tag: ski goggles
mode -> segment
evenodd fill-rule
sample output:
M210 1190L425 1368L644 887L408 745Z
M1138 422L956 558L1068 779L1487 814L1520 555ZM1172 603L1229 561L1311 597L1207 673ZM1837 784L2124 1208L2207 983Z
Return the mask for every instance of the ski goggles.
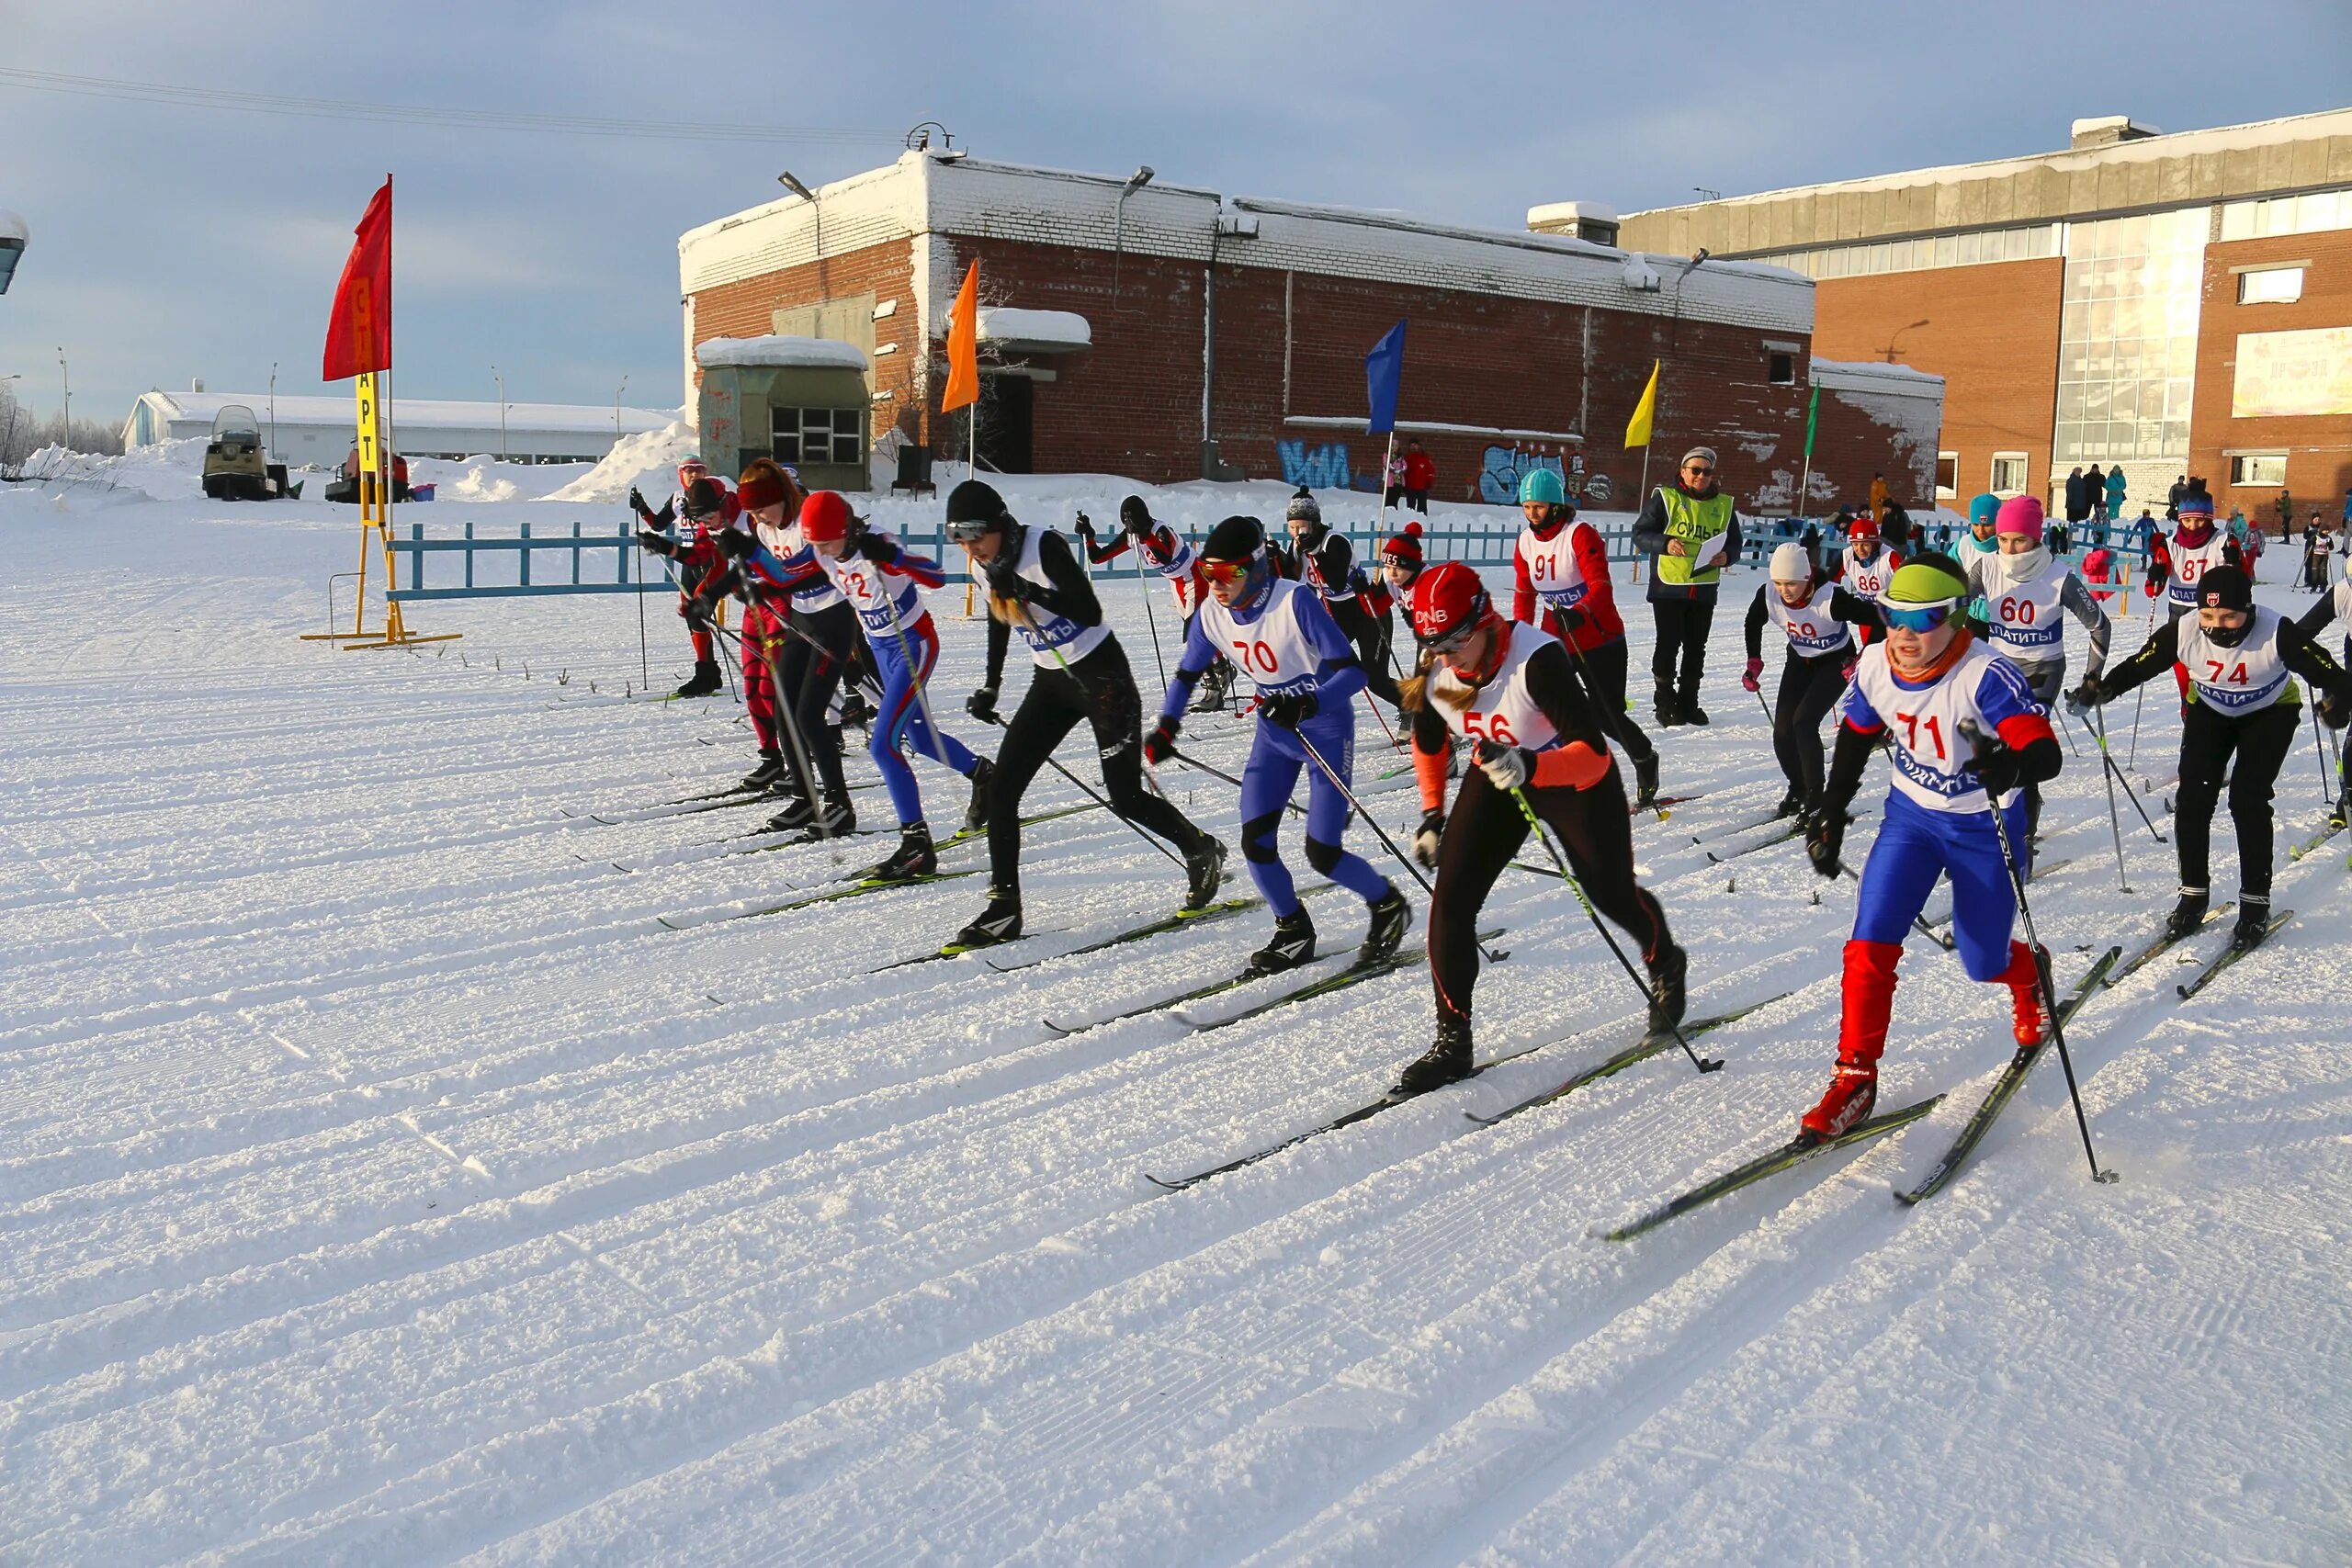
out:
M1244 578L1254 563L1255 558L1234 560L1204 558L1199 562L1199 570L1205 580L1214 584L1230 584Z
M1882 614L1890 628L1897 628L1915 633L1928 632L1944 624L1955 607L1955 600L1931 604L1904 606L1882 604Z
M1441 656L1459 651L1481 627L1483 621L1476 616L1465 618L1454 626L1433 637L1417 638L1422 649Z
M975 541L998 526L998 519L966 519L944 524L946 537L957 543L967 544Z

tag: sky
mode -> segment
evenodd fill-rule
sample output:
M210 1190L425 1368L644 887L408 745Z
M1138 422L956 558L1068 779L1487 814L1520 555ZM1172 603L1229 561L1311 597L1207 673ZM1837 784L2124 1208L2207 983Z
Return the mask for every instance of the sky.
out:
M363 6L256 0L229 6L0 0L0 68L301 98L655 123L793 129L770 143L594 136L263 114L41 90L0 76L0 204L28 220L33 242L0 309L0 376L44 414L57 409L65 355L77 416L119 420L149 387L245 392L315 393L325 321L352 227L386 171L396 175L396 389L404 396L493 400L496 365L510 400L607 403L669 408L683 400L676 239L686 229L774 197L784 168L813 186L889 161L918 121L938 120L978 156L1122 174L1148 162L1166 182L1519 230L1531 205L1589 198L1631 211L1693 198L2062 148L2072 118L2120 112L2176 131L2352 105L2352 10L2338 0L2249 0L2243 4L1910 4L1430 6L1424 4L901 4L897 6L426 3L376 7L381 47L359 55Z

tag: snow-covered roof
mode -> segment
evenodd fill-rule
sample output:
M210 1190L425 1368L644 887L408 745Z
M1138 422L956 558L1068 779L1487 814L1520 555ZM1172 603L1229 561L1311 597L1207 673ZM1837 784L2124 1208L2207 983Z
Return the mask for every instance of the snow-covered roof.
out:
M695 346L696 363L702 367L838 368L864 371L869 367L865 353L854 344L832 340L786 334L769 334L751 337L722 337L703 341Z
M1046 349L1087 348L1091 346L1091 324L1082 314L1059 310L991 307L978 310L978 333L979 340L1012 347L1031 346Z
M351 397L278 395L273 407L268 392L227 393L151 390L141 397L166 420L197 422L208 425L223 406L241 403L255 411L266 423L274 417L278 425L325 425L351 429L356 417L355 402ZM613 406L511 402L505 412L509 433L556 432L612 434L616 424ZM497 429L501 422L498 402L394 398L390 410L394 427ZM662 430L678 417L676 411L655 411L624 406L618 412L622 434Z
M13 240L21 247L29 240L29 230L26 220L18 214L12 210L0 208L0 241Z
M1537 205L1527 209L1526 223L1530 231L1541 231L1554 225L1572 226L1585 220L1616 224L1621 218L1616 207L1597 202L1570 200Z
M1941 399L1946 379L1940 375L1920 371L1907 366L1873 362L1843 362L1815 356L1810 360L1811 378L1817 385L1839 390L1861 391L1882 395Z

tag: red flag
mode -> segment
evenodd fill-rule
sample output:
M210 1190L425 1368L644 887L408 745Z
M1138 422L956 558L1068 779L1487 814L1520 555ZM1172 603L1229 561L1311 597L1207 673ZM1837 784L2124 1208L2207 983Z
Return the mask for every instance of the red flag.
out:
M322 380L332 381L391 367L391 181L390 175L370 201L356 231L356 239L337 287L323 356Z

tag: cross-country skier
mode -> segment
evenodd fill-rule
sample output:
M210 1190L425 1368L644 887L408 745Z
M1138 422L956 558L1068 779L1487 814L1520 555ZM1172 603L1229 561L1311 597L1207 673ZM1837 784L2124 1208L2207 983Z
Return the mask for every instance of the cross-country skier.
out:
M1563 643L1589 689L1604 731L1623 747L1634 765L1637 806L1648 806L1657 795L1660 763L1654 745L1627 711L1628 651L1623 622L1615 603L1605 542L1597 529L1580 520L1556 469L1538 467L1523 476L1519 495L1524 522L1515 545L1512 619L1538 626Z
M776 660L786 636L781 608L773 608L739 564L758 547L745 517L740 515L735 525L707 527L701 548L703 558L695 591L681 606L681 615L698 636L713 636L725 599L739 597L744 606L739 624L738 640L742 699L761 759L757 768L738 787L787 793L798 787L790 761L785 755L778 715ZM714 481L703 477L692 482L682 499L687 515L711 518L718 491Z
M1998 549L1996 533L1998 514L2002 502L1999 496L1991 492L1976 495L1971 502L1968 528L1962 537L1955 558L1961 563L1972 562L1977 556L1996 554Z
M2200 925L2210 905L2210 829L2226 771L2240 860L2239 917L2233 945L2251 948L2267 935L2272 879L2273 785L2301 726L2301 695L2290 675L2301 675L2318 694L2321 719L2339 729L2352 714L2352 678L2295 623L2254 604L2251 580L2235 565L2211 565L2199 570L2196 612L2167 622L2139 650L2101 675L2087 678L2073 695L2080 705L2106 704L2169 666L2185 666L2194 693L2185 710L2174 829L2180 871L2179 899L2167 925L2167 935L2184 937Z
M934 728L925 690L939 656L938 634L919 591L941 586L945 579L936 564L905 552L887 531L869 529L840 493L822 490L810 495L799 513L799 532L859 618L872 658L882 678L883 697L872 724L868 752L880 771L899 822L902 844L871 874L886 880L928 876L936 871L936 856L915 775L901 749L903 745L967 778L973 784L965 825L977 829L987 822L990 765L952 736Z
M738 507L722 482L711 478L699 457L687 457L677 467L678 491L655 513L633 485L628 498L641 525L639 541L648 550L672 558L677 562L682 614L707 573L719 564L711 536L720 528L737 525ZM674 698L702 697L717 693L723 683L715 658L711 630L699 626L689 627L696 664L693 675L671 694ZM717 511L695 511L688 506L689 494L697 481L711 485L719 498Z
M1035 667L1027 693L1006 727L990 775L989 809L991 882L987 906L955 939L958 946L977 946L1010 941L1022 933L1023 909L1019 878L1020 805L1024 791L1057 746L1080 721L1090 724L1109 803L1119 815L1176 845L1184 854L1189 883L1184 909L1204 908L1216 896L1226 857L1225 845L1193 825L1171 803L1143 786L1139 695L1124 650L1107 626L1091 581L1061 536L1049 529L1024 525L1012 516L998 491L969 479L953 489L946 502L947 536L963 545L989 590L990 613L985 682L968 699L967 712L985 722L998 722L997 702L1011 634L1017 630L1028 646Z
M1153 518L1142 496L1130 494L1121 502L1120 512L1121 532L1107 544L1098 543L1091 522L1081 513L1075 526L1086 543L1088 559L1094 564L1106 564L1133 548L1140 560L1170 582L1182 625L1186 627L1207 594L1193 547L1168 525ZM1221 707L1234 675L1231 662L1221 659L1209 671L1202 696L1203 707Z
M1277 917L1272 939L1251 957L1251 967L1265 974L1295 967L1315 956L1316 932L1276 850L1276 832L1302 768L1309 788L1305 854L1311 868L1359 895L1368 905L1368 931L1359 959L1373 961L1394 952L1409 920L1409 904L1393 884L1340 844L1350 807L1340 787L1351 781L1354 726L1351 700L1365 685L1357 653L1311 587L1276 576L1261 524L1253 517L1232 515L1213 528L1201 551L1210 595L1193 623L1156 726L1145 743L1146 758L1156 766L1170 757L1193 687L1221 651L1257 684L1259 719L1241 781L1241 848L1253 882ZM1338 776L1336 783L1306 756L1309 746Z
M1366 592L1367 605L1383 622L1384 636L1389 632L1391 613L1399 609L1409 618L1412 587L1424 569L1424 548L1421 541L1422 525L1417 520L1408 522L1402 529L1381 545L1379 578Z
M1437 874L1427 933L1438 1017L1435 1043L1403 1071L1396 1092L1416 1094L1461 1078L1472 1071L1472 994L1479 966L1476 917L1496 879L1527 838L1528 823L1508 792L1517 787L1561 841L1572 870L1594 908L1636 939L1652 981L1651 1029L1662 1030L1681 1021L1688 957L1672 941L1658 901L1636 884L1626 795L1608 749L1605 718L1558 639L1533 626L1498 615L1476 571L1452 561L1423 572L1412 597L1412 622L1425 674L1407 682L1416 774L1425 815L1414 840L1414 854ZM1456 733L1475 742L1476 766L1467 770L1450 815L1445 809L1446 758Z
M1874 600L1883 594L1891 583L1894 571L1903 563L1903 555L1884 544L1877 518L1866 514L1853 519L1849 530L1849 539L1832 576L1859 599ZM1857 633L1862 645L1866 646L1878 627L1874 620Z
M2151 599L2161 597L2169 619L2177 620L2197 608L2202 573L2224 565L2244 569L2245 562L2237 544L2215 524L2213 502L2200 487L2185 491L2177 503L2175 529L2170 537L2152 536L2148 567L2143 590ZM2192 677L2185 665L2177 665L2173 672L2185 709Z
M2345 566L2346 576L2317 601L2297 621L2298 629L2315 641L2331 625L2342 620L2347 627L2342 658L2348 668L2352 668L2352 557L2347 557ZM2352 750L2339 754L2339 785L2329 818L2330 826L2340 829L2346 825L2348 808L2352 808ZM2352 507L2352 495L2347 495L2347 507Z
M1771 716L1774 750L1790 786L1773 815L1785 818L1818 807L1825 784L1820 723L1843 694L1856 653L1854 627L1875 630L1883 624L1875 603L1819 574L1808 551L1793 540L1778 546L1769 562L1768 581L1758 587L1745 621L1747 660L1741 685L1751 693L1760 692L1763 628L1768 619L1784 634L1788 648Z
M1373 694L1394 705L1399 701L1396 684L1389 670L1387 642L1381 627L1359 599L1360 581L1350 540L1325 525L1318 503L1308 489L1302 485L1289 502L1285 517L1292 550L1274 552L1282 574L1307 583L1320 595L1330 617L1356 649L1367 685Z
M2012 937L2016 899L1991 814L1997 801L2017 854L2029 857L2018 785L2056 776L2064 761L2060 744L2020 671L1977 641L1962 625L1968 584L1951 558L1928 552L1899 568L1882 605L1887 635L1863 652L1842 704L1837 742L1822 804L1806 821L1807 855L1822 876L1838 876L1849 808L1882 733L1892 735L1894 769L1883 820L1863 869L1852 936L1845 947L1838 1061L1829 1089L1802 1119L1801 1141L1833 1138L1869 1116L1876 1098L1877 1065L1884 1048L1904 940L1940 876L1953 886L1955 946L1971 978L2005 984L2011 993L2014 1039L2021 1051L2038 1048L2045 1036L2035 953ZM1973 746L1962 726L1981 729L1984 747Z
M1991 647L2023 671L2038 702L2053 710L2064 689L2066 666L2063 616L2070 613L2089 630L2086 673L2096 675L2105 666L2111 632L2109 618L2069 562L2054 558L2043 542L2045 520L2042 503L2032 496L2018 496L2004 502L1996 519L1996 555L1973 557L1967 564L1970 591L1981 608L1983 635ZM2029 836L2038 834L2042 798L2037 785L2028 784L2026 794Z

